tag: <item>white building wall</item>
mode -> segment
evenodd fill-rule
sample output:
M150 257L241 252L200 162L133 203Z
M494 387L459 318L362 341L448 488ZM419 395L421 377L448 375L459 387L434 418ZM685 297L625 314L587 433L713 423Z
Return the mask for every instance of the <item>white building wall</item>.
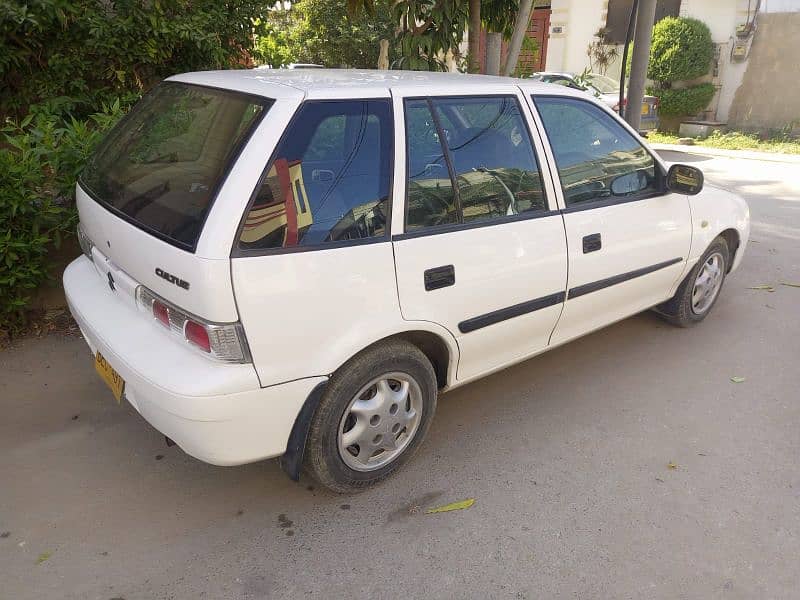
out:
M719 59L715 74L711 79L720 90L710 106L709 117L725 122L736 91L741 83L747 63L730 63L730 51L737 25L746 23L748 14L748 0L681 0L681 16L695 18L705 23L710 29L713 41L719 48ZM591 63L585 49L592 41L597 30L605 26L608 0L553 0L548 51L546 59L546 71L582 72ZM788 5L800 11L800 0L762 0L762 9L766 6L770 10L784 9ZM620 56L609 68L607 74L612 77L618 77L620 73L622 46L619 50ZM751 0L750 5L753 10L757 1Z
M550 31L546 61L546 71L582 72L590 64L586 51L587 47L598 30L605 25L608 0L553 0L551 4Z
M769 13L788 12L800 12L800 0L762 0L762 11Z

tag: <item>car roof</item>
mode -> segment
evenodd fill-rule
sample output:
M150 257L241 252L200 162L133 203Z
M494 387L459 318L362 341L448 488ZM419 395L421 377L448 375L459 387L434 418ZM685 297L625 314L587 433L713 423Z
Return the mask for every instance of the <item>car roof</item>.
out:
M421 95L427 93L441 94L443 89L452 88L462 91L466 87L481 86L485 88L515 86L520 85L533 92L570 95L570 91L563 87L527 79L443 72L426 72L391 70L311 69L262 69L256 68L186 73L170 77L168 80L238 91L273 98L307 96L321 98L374 97L388 97L390 90L396 88L419 89Z

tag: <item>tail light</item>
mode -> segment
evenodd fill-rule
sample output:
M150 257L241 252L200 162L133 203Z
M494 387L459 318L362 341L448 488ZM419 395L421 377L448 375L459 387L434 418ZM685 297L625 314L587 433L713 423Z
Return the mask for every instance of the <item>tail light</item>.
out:
M619 112L620 107L620 103L616 103L613 108L614 111ZM624 98L622 102L622 106L623 108L627 106L627 98Z
M77 237L83 254L93 261L92 249L94 245L90 238L86 235L83 229L79 223L77 227Z
M141 284L136 290L137 304L142 311L150 314L154 320L195 349L210 357L224 362L239 363L250 363L251 358L244 331L240 323L211 323L188 313L159 297Z

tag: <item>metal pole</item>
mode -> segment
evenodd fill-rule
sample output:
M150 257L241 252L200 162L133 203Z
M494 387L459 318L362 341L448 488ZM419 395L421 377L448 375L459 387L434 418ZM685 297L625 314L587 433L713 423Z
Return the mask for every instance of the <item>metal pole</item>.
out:
M619 115L624 118L625 106L625 86L627 63L629 49L636 19L636 15L638 7L638 0L634 0L631 7L622 58L622 64L620 78L620 83L618 107Z
M643 102L645 82L649 58L653 25L655 18L656 0L640 0L638 7L629 85L627 99L627 107L625 111L625 119L635 130L639 131L641 120L641 107Z

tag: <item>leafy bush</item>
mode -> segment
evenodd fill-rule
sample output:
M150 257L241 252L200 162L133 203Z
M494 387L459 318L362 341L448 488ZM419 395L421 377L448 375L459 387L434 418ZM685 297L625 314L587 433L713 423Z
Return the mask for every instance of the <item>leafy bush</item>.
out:
M358 68L376 68L379 56L379 43L381 39L393 40L396 25L393 20L389 3L376 3L373 16L362 11L355 15L348 14L346 3L336 0L301 0L292 7L297 9L300 18L295 34L302 62L311 62L333 67L342 66Z
M268 12L256 41L256 57L261 63L277 67L298 62L319 64L330 67L376 68L379 56L379 43L381 39L393 40L395 26L388 3L378 3L373 8L373 15L362 10L355 14L349 14L346 3L336 0L297 0L288 10L277 7Z
M667 17L654 24L648 71L647 75L650 79L661 82L671 82L698 78L708 73L713 55L713 45L710 30L704 23L696 19L675 17Z
M167 76L180 72L249 65L255 31L271 4L260 0L41 0L0 0L0 123L7 123L0 131L0 329L16 329L21 322L31 291L47 278L47 250L75 231L74 185L86 159L104 132L141 93Z
M20 123L10 122L1 130L0 153L0 328L13 331L22 323L31 292L47 279L48 254L51 245L59 246L64 235L73 233L76 221L74 206L75 182L86 160L106 130L124 113L118 101L111 106L84 120L73 118L66 120L38 108Z
M261 64L277 68L293 62L300 62L298 58L298 48L294 38L294 32L297 26L296 11L277 8L270 12L261 24L260 31L255 43L254 55L257 61Z
M22 119L29 105L47 102L61 114L70 113L81 119L98 110L102 105L131 92L140 93L168 75L185 71L236 66L245 63L253 42L253 23L267 12L268 3L260 0L78 0L30 0L25 3L1 0L0 9L0 116L9 115Z
M646 93L659 97L659 113L663 116L678 116L693 115L705 109L715 94L715 86L710 83L703 83L698 85L683 89L672 88L668 89L648 88Z

